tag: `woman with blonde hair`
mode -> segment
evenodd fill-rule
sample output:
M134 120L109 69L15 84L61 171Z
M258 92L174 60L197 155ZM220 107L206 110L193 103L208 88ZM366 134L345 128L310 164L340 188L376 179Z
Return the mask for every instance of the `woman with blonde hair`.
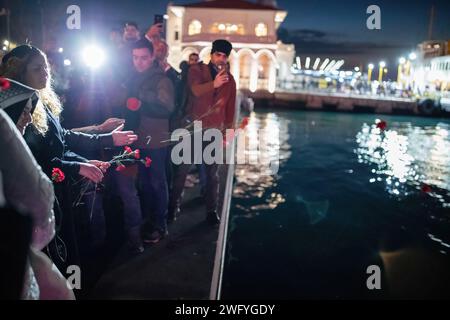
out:
M0 198L0 205L6 205L18 211L14 216L2 215L2 224L4 228L2 235L2 256L5 260L1 267L10 265L10 272L2 273L2 280L6 283L19 280L13 275L24 265L15 258L26 248L20 250L14 242L22 243L31 237L30 246L27 255L23 277L21 299L74 299L73 291L67 288L65 279L52 262L41 251L54 237L55 230L53 209L54 197L53 185L48 177L44 174L31 153L22 136L26 128L32 122L32 115L39 99L35 90L9 79L0 79L7 84L7 89L0 89L0 146L2 150L8 150L0 156L0 187L3 191L3 204ZM21 215L31 218L32 233L23 232L23 223L14 223ZM20 298L14 292L8 292L15 299Z
M55 207L57 222L60 229L51 246L54 250L50 250L49 255L53 258L60 257L54 262L64 272L69 265L79 265L78 251L75 233L71 194L73 187L71 183L84 178L96 184L103 180L103 175L109 167L109 163L96 160L88 160L73 151L80 152L85 152L106 147L129 145L138 139L132 131L122 131L123 125L109 134L93 135L70 131L63 128L59 121L59 116L62 110L61 102L51 87L51 75L48 62L45 53L32 45L21 45L12 50L2 58L2 63L0 67L0 76L15 80L37 90L42 102L36 106L33 115L32 124L27 128L24 137L38 163L48 177L52 178L54 172L62 173L63 180L60 173L58 180L53 178L57 203Z

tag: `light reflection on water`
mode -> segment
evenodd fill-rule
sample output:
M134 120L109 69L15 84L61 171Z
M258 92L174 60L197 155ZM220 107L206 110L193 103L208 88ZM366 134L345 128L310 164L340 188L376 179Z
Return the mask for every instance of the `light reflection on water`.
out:
M278 174L272 174L269 167L260 163L277 162L279 167L291 157L290 146L288 142L290 136L288 132L289 120L283 119L272 113L268 113L262 116L257 116L254 112L250 116L250 121L244 132L245 145L245 149L238 151L244 153L245 157L252 161L249 163L236 165L235 176L235 180L234 197L247 199L254 198L266 198L258 204L247 208L239 205L238 208L248 213L252 212L257 215L258 210L274 209L281 203L286 201L282 195L277 193L265 194L268 188L276 186L277 180L280 178ZM265 139L264 148L260 148L260 136L262 132L266 132Z
M424 284L430 284L434 296L447 296L450 283L441 280L447 279L450 253L449 229L450 225L450 123L443 123L433 119L384 116L389 123L385 131L376 128L374 115L365 115L301 112L282 112L278 114L263 112L251 115L249 124L244 133L248 146L258 145L258 129L269 128L280 141L273 143L263 154L267 158L280 159L280 172L276 175L267 175L267 167L256 164L236 165L234 197L230 214L223 290L225 298L260 296L266 298L281 297L370 297L365 285L367 278L355 276L369 265L384 265L383 274L387 275L388 286L392 291L383 291L390 297L408 297L411 292L428 297L430 291L423 291ZM250 148L245 150L247 156L261 157ZM421 191L425 184L431 187L430 192ZM412 282L419 290L409 289ZM435 286L435 278L443 285ZM358 292L360 283L364 287Z
M368 182L385 181L387 192L394 196L401 198L420 191L424 184L431 186L431 191L429 195L437 199L444 208L450 207L450 125L443 123L439 123L435 126L419 127L413 126L409 123L392 124L390 129L383 131L377 128L375 124L364 124L356 136L357 148L353 151L358 155L358 162L376 166L372 171L373 175Z

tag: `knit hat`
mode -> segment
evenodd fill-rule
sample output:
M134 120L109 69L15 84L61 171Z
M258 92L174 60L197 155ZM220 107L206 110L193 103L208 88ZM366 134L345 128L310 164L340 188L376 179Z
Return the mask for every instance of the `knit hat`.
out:
M218 39L220 40L215 40L212 45L212 47L211 54L215 52L220 52L226 54L226 56L229 56L231 52L232 48L232 44L228 41L223 39Z

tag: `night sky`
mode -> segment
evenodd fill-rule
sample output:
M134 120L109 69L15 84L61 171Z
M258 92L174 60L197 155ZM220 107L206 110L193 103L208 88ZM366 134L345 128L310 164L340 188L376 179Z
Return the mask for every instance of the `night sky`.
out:
M346 67L350 68L355 65L365 65L369 62L376 63L380 60L385 60L389 64L395 64L399 56L406 55L415 48L418 43L428 38L428 27L431 4L435 4L435 15L433 33L433 39L450 39L450 1L442 0L420 0L416 1L396 0L378 0L374 1L358 0L344 0L340 1L324 0L305 1L299 0L277 0L278 6L288 11L288 15L279 32L280 37L284 42L296 44L297 54L301 56L341 58L346 59ZM168 1L160 0L76 0L70 1L60 0L40 0L54 10L63 11L59 16L64 17L65 3L81 5L82 17L85 27L87 22L94 21L109 28L125 20L136 20L144 31L152 23L154 14L165 13ZM367 30L366 25L366 8L373 3L381 7L381 30ZM176 4L185 4L199 1L193 0L172 1ZM39 0L27 0L26 3L36 2Z

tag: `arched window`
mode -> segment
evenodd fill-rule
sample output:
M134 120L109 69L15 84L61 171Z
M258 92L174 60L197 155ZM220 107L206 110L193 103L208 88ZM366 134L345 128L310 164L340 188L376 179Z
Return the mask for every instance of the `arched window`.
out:
M193 35L200 34L201 32L202 25L201 25L200 21L196 20L194 20L189 24L188 31L188 35Z
M244 27L242 24L222 23L215 23L210 27L210 32L216 34L216 33L223 34L233 34L244 35L245 33Z
M267 25L263 23L258 23L255 28L255 32L256 36L260 37L267 36L268 31L267 29Z

